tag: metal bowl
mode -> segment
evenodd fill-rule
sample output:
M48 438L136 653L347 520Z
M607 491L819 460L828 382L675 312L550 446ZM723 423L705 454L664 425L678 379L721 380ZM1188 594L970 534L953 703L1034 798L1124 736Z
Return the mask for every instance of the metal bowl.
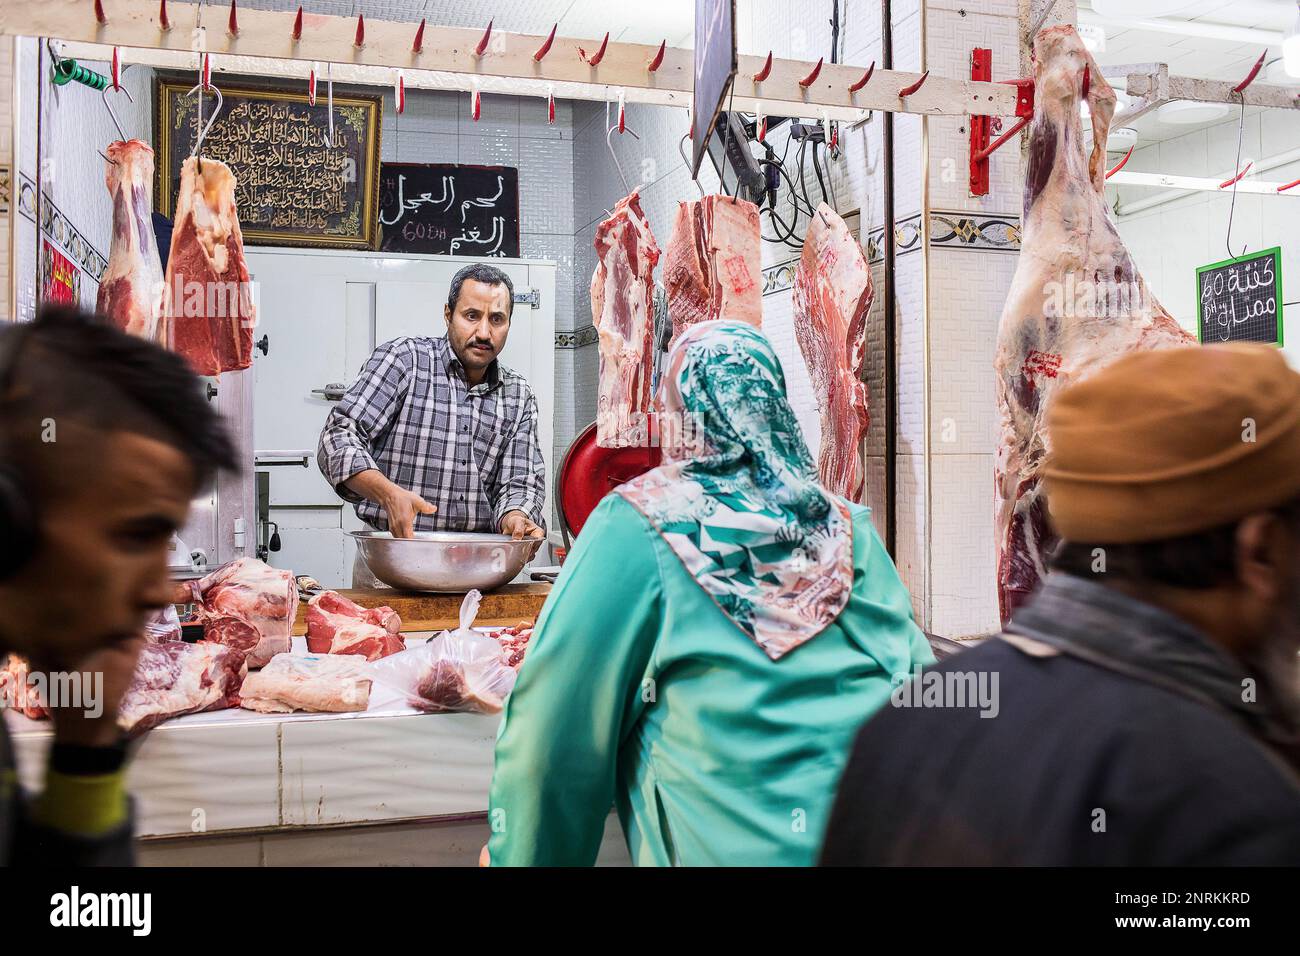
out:
M488 591L508 583L522 570L541 544L541 539L514 540L509 535L482 533L435 532L416 532L413 538L395 538L388 532L374 531L348 532L355 540L361 555L375 577L392 587L406 590L462 593L472 589Z

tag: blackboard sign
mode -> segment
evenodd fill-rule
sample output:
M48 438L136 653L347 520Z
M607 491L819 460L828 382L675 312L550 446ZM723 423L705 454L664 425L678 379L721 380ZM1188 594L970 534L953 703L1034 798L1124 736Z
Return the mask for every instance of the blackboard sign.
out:
M382 98L377 96L335 94L333 101L334 144L329 144L329 114L326 95L320 94L313 108L304 92L224 84L217 81L224 103L203 144L202 155L228 164L236 179L236 205L245 242L251 244L373 249L378 235L377 206ZM198 131L198 95L189 96L193 79L158 79L156 141L159 211L170 218L179 189L181 165L191 153ZM210 93L203 96L205 125L217 100Z
M694 79L692 103L692 141L693 147L692 176L696 178L724 98L737 72L735 20L735 0L696 0L695 16Z
M380 251L488 257L519 257L520 248L518 170L510 167L443 164L383 163L380 176Z
M1250 255L1200 267L1197 271L1199 338L1205 344L1220 342L1256 342L1283 345L1281 248L1275 247Z

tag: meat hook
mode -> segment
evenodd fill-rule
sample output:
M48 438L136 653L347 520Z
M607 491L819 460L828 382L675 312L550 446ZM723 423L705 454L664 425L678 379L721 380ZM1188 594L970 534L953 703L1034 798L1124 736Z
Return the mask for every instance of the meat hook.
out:
M109 93L114 91L114 87L106 86L101 94L104 105L110 116L118 134L119 140L124 141L127 139L120 121L108 99ZM134 99L129 90L124 86L119 86L115 88L120 92L126 95L128 101L134 104Z
M690 132L686 133L679 142L679 152L688 171L688 173L691 169L691 164L684 147L686 142L690 137ZM693 179L702 198L706 197L704 191L698 180L699 179Z
M220 89L209 82L209 89L215 94L217 102L215 107L210 115L206 124L202 127L191 152L191 157L196 158L199 171L202 171L200 150L205 140L216 120L223 105L223 98ZM200 102L199 119L202 123L202 82L190 90L188 95L192 95L197 91L200 95Z
M635 138L639 140L639 136L629 127L624 122L622 130L618 124L611 125L607 132L607 146L608 148L625 190L625 196L633 192L623 171L615 150L612 145L612 134L616 131L629 133Z

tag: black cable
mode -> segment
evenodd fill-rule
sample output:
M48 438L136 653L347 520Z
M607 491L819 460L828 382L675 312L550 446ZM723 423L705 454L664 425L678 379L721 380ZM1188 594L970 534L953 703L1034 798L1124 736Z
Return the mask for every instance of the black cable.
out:
M823 177L819 158L820 148L820 144L814 142L812 148L812 155L814 171L822 194L822 202L829 204L829 199Z
M805 206L810 217L814 208L808 193L807 186L807 179L805 165L805 153L809 141L806 137L802 143L797 157L799 170L799 181Z

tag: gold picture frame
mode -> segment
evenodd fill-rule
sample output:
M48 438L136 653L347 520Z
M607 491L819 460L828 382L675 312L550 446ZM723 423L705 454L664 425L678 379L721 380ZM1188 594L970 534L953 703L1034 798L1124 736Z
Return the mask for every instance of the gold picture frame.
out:
M280 210L290 218L303 215L301 203L280 206L263 204L252 210L239 203L241 230L246 244L321 248L375 250L379 242L378 199L383 106L380 94L335 93L333 100L336 142L340 131L356 133L355 147L345 151L340 161L353 163L357 193L324 229L278 226L263 221L265 209ZM172 217L181 164L190 151L191 139L181 130L197 105L197 97L188 97L193 80L160 75L155 80L156 209L165 216ZM223 97L223 117L240 109L240 103L281 104L302 109L284 113L298 120L299 132L312 128L320 128L322 152L326 145L327 106L322 95L313 108L306 94L272 86L217 82ZM224 153L219 131L223 120L218 118L201 154L230 165L238 183L252 181L266 167ZM215 97L205 96L205 110L215 105ZM247 156L257 151L251 143L242 152Z

